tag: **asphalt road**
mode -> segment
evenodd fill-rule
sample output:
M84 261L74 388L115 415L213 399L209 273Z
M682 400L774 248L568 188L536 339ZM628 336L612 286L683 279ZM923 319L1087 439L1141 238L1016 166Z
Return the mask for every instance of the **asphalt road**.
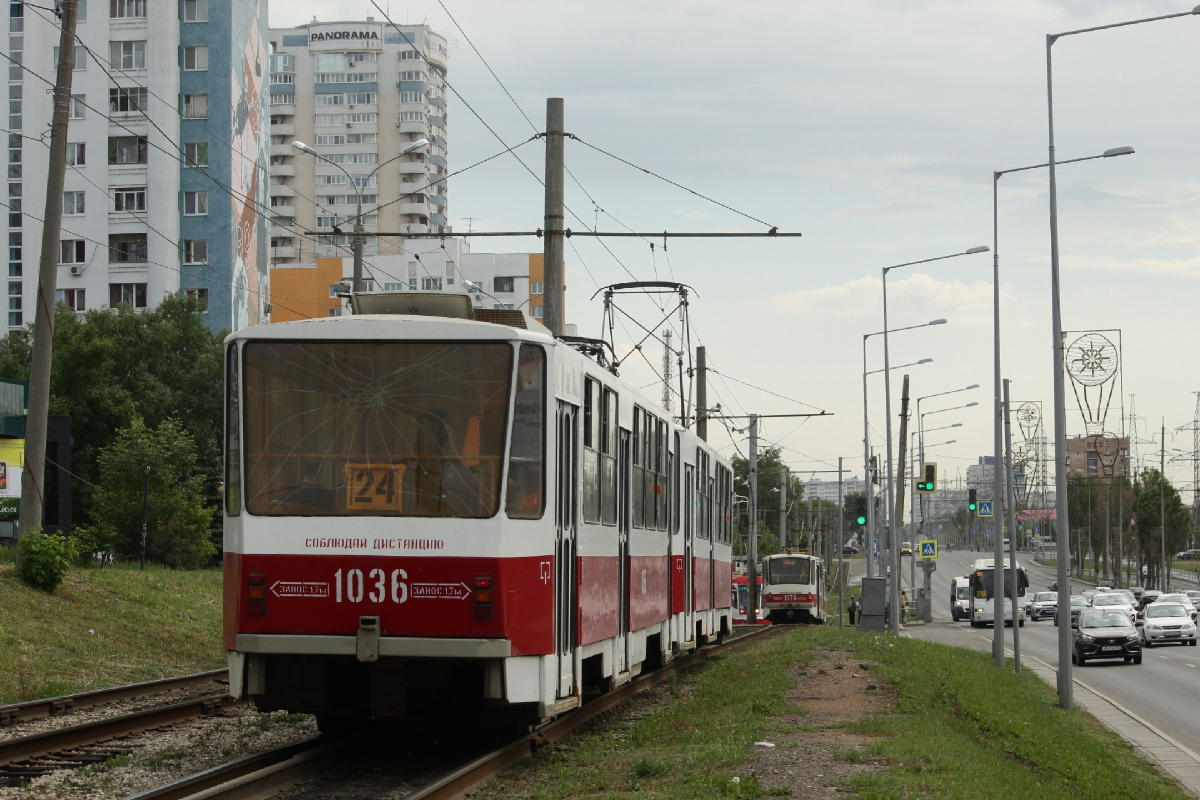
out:
M1095 662L1074 669L1074 677L1092 689L1109 697L1158 727L1193 751L1200 752L1200 701L1196 698L1200 684L1200 646L1168 645L1145 650L1142 665L1127 665L1118 660ZM961 551L947 553L942 551L932 581L934 624L910 624L905 630L911 637L991 652L993 628L971 628L969 622L952 623L950 615L950 579L968 574L971 563L977 558L989 558L992 554ZM1020 630L1021 654L1035 656L1056 669L1058 662L1057 629L1051 620L1027 623ZM1056 578L1054 569L1036 566L1018 553L1018 560L1027 570L1030 585L1029 592L1046 591ZM1011 649L1013 645L1012 629L1005 628L1005 647ZM1073 587L1076 594L1091 585L1077 582ZM907 558L903 567L905 577L909 575Z

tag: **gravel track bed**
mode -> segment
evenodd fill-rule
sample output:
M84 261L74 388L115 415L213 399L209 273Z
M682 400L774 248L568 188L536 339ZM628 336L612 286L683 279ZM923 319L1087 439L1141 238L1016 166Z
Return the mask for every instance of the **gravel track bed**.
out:
M105 763L56 772L36 779L24 787L0 787L0 800L115 800L236 759L281 746L316 735L315 718L308 715L292 715L281 712L261 714L249 706L231 708L215 716L200 718L159 731L152 731L117 741L133 750ZM105 706L103 710L144 700L133 700ZM153 705L162 702L160 696L145 699ZM89 709L71 718L101 709Z
M131 698L74 710L70 710L39 719L34 719L0 727L0 741L5 741L145 710L217 694L222 691L223 686L214 682L211 687L178 689L137 698Z

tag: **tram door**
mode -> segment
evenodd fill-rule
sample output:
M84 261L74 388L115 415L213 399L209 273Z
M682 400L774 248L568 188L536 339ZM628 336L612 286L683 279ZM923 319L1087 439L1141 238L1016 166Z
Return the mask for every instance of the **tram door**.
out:
M694 606L694 573L693 556L696 516L695 469L692 465L685 465L683 487L684 495L683 512L684 534L684 620L683 641L693 641L695 637Z
M556 579L555 610L558 671L558 698L576 695L575 650L577 639L578 602L576 572L576 546L577 517L576 498L577 428L576 424L577 410L575 406L559 401L557 417L557 432L558 448L555 490L556 558Z
M619 436L618 496L619 500L618 519L619 603L620 614L619 625L620 642L618 646L617 668L620 673L629 670L630 573L629 555L631 465L630 432L621 428Z

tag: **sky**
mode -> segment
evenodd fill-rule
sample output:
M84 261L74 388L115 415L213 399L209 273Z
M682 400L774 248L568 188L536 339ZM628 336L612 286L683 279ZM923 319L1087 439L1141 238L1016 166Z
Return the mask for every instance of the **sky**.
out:
M842 456L848 473L861 476L863 456L863 334L883 330L881 268L992 245L992 172L1045 163L1047 157L1046 34L1189 10L1189 4L1160 1L805 0L605 2L521 0L377 0L395 23L427 23L450 39L447 148L452 172L494 155L544 129L546 97L564 98L566 144L568 227L643 231L801 232L801 238L685 239L571 239L566 246L567 318L586 336L601 335L600 287L634 279L687 283L693 345L705 344L711 375L709 397L728 415L828 412L825 417L764 419L759 446L778 445L795 473L828 479ZM1059 38L1053 49L1056 153L1059 160L1091 156L1128 144L1137 154L1064 165L1058 171L1062 320L1066 331L1119 330L1124 359L1103 427L1120 434L1136 401L1139 455L1156 459L1165 422L1168 476L1192 499L1192 431L1200 374L1189 345L1197 336L1196 294L1200 286L1199 15ZM945 317L947 324L890 335L893 413L898 415L902 377L909 373L914 399L979 384L977 389L922 401L926 430L927 455L950 481L993 450L993 253L895 269L888 275L888 316L892 330ZM1048 175L1039 169L1001 177L998 202L1003 376L1012 381L1012 402L1040 402L1048 421L1053 418ZM529 231L543 226L542 145L537 139L508 154L449 179L449 211L454 230ZM290 0L271 4L272 27L382 16L368 0ZM628 321L614 330L624 378L657 399L663 346L653 339L631 352L640 330ZM884 383L881 373L867 378L872 444L885 442ZM709 436L724 453L746 452L745 422L732 419ZM473 251L541 252L539 238L477 239ZM662 311L647 298L626 298L620 305L642 324L660 331ZM1067 388L1068 435L1083 433L1083 417ZM883 367L882 336L868 340L867 370ZM642 171L646 169L730 208L689 193Z

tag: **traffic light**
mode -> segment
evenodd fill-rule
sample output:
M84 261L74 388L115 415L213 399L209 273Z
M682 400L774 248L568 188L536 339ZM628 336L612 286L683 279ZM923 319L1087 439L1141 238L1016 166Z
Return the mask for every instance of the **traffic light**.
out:
M936 463L930 462L923 462L923 479L918 481L915 486L916 492L931 493L936 491L937 480L936 479L937 467Z
M975 489L969 489L969 499L968 510L973 517L977 509L977 493Z
M866 523L866 496L861 496L857 498L855 505L856 515L856 521L859 526L864 526Z

